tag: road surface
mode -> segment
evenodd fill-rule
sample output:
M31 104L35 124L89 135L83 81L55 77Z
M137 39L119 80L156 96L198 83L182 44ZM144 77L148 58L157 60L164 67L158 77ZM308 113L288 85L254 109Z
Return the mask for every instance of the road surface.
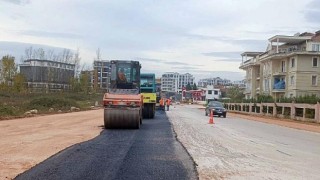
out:
M155 119L145 120L140 130L104 130L100 135L93 139L83 143L77 144L55 155L17 177L16 179L33 179L89 179L176 179L198 179L197 174L192 160L189 156L186 151L176 139L170 124L163 111L158 111Z
M167 114L174 127L177 137L186 148L196 162L200 179L319 179L320 175L320 134L286 127L233 117L227 114L227 118L214 117L215 125L208 124L209 117L204 115L204 110L199 108L199 106L190 105L178 106L170 110Z

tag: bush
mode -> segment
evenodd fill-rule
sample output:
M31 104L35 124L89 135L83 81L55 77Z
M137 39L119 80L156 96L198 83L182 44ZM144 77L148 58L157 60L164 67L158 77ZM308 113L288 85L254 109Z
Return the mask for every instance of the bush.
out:
M62 98L48 97L38 97L40 98L36 98L30 101L29 104L30 109L33 109L46 110L50 108L52 108L64 110L70 109L70 107L74 106L78 107L78 105L76 101L69 99Z
M12 116L16 114L14 113L15 111L13 107L9 106L0 105L0 117L7 116Z

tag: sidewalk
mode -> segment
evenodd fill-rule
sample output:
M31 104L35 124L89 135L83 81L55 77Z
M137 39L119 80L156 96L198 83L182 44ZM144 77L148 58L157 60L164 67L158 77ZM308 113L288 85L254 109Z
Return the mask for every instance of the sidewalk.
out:
M247 115L236 113L228 112L228 116L235 117L243 118L244 119L257 121L272 124L274 124L291 128L308 131L320 133L320 124L306 122L291 120L289 119L275 118L263 116L259 116Z

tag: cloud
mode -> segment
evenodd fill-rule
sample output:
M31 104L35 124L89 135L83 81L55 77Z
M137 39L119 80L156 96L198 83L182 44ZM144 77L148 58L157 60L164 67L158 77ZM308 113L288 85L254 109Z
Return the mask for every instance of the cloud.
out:
M241 53L242 53L244 52L236 51L228 51L224 52L216 52L202 53L203 55L208 56L218 57L227 58L239 58Z
M307 8L304 13L305 13L305 19L310 22L314 23L318 23L319 25L320 21L320 18L319 20L320 14L320 5L319 1L315 0L311 1L307 6Z
M31 36L42 37L59 38L74 39L78 39L83 38L83 36L78 34L72 33L53 32L44 31L32 30L26 30L18 32L23 35Z
M9 3L17 4L18 5L23 5L31 3L30 2L30 0L0 0L1 1Z

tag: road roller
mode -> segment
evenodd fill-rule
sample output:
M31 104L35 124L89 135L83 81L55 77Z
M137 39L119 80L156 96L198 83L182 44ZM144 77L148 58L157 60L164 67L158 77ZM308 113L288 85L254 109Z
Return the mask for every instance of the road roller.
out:
M143 98L140 89L140 72L141 66L139 61L115 60L111 60L110 63L111 68L110 81L110 86L108 90L104 95L103 99L104 109L104 125L105 129L139 129L142 122L142 118Z
M143 96L143 113L142 111L143 118L154 118L155 114L156 100L156 87L155 74L153 73L141 73L140 78L140 82L141 80L140 86L141 92Z

